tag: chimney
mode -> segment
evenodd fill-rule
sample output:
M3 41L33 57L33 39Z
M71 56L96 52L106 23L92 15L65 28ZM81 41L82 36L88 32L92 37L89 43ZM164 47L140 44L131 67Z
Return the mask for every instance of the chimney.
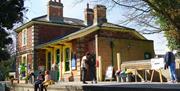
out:
M52 22L63 22L63 3L62 5L61 0L50 0L48 3L48 20Z
M106 7L103 5L96 5L94 8L94 24L101 24L107 22L106 15Z
M85 19L85 23L87 26L91 26L93 24L94 14L93 9L89 8L89 4L87 4L87 7L84 12Z

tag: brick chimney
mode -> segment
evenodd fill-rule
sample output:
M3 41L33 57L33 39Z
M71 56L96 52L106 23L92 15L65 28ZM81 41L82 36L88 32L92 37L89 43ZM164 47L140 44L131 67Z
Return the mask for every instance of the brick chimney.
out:
M63 3L62 5L61 0L49 0L48 5L48 20L52 22L63 22Z
M106 7L103 5L96 5L94 8L94 24L99 24L107 22L106 15Z
M85 22L85 23L87 26L91 26L93 24L94 14L93 9L89 8L89 4L87 4L87 7L84 12Z

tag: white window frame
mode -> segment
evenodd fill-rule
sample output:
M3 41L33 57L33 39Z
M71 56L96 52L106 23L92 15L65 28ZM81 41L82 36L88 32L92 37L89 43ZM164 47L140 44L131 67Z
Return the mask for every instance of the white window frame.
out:
M21 56L21 60L20 64L24 63L27 68L28 64L28 54L24 54ZM27 76L27 73L28 71L26 67L25 76ZM25 61L24 59L25 57Z
M21 57L21 63L25 63L26 67L27 66L27 62L28 64L27 59L27 54L23 54ZM23 59L25 56L25 62Z
M26 46L27 44L27 28L26 28L22 30L22 46Z
M65 70L66 66L65 64L66 62L65 60L64 63L64 72L66 73L70 73L72 71L71 62L71 54L72 50L70 46L67 46L63 48L64 52L63 54L64 58L64 61L65 59L66 53L65 49L68 48L69 48L69 53L70 51L69 58L68 62L69 60L69 70L67 71Z

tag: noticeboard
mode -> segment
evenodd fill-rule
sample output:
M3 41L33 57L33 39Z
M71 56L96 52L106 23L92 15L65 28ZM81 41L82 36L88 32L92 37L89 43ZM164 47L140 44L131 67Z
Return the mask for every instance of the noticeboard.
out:
M155 59L151 59L151 69L163 69L165 64L164 61L164 59L162 58L153 58Z
M75 70L76 68L76 59L74 58L72 58L72 65L71 63L72 70Z
M106 71L105 80L109 80L113 79L113 67L112 66L108 66L107 70Z

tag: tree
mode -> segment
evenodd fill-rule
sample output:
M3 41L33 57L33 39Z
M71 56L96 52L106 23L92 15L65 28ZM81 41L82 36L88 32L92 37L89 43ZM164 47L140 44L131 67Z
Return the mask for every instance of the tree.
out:
M10 54L8 52L7 45L12 43L12 38L8 37L8 33L2 28L0 28L0 62L3 60L7 60L10 56Z
M124 23L135 22L138 26L142 27L142 30L139 32L146 34L158 33L164 31L165 33L165 37L167 38L168 42L168 46L172 49L178 49L180 45L180 0L93 0L93 2L97 3L101 3L105 4L111 8L118 7L123 7L127 9L128 10L126 13L126 21L122 22ZM83 0L77 0L80 2L85 1Z
M24 4L24 0L1 0L0 7L0 61L5 60L7 60L10 56L10 55L8 51L7 45L12 44L12 39L9 35L9 34L8 30L13 28L14 24L17 23L24 21L23 20L23 11L25 11Z
M1 0L0 5L0 65L1 63L0 68L0 80L4 80L4 79L7 74L9 70L8 71L9 66L12 62L11 61L7 61L7 62L3 60L8 60L10 57L10 53L8 49L10 49L9 47L13 42L12 38L8 35L10 35L10 29L12 29L15 23L18 23L23 21L23 12L26 10L24 6L24 0Z

